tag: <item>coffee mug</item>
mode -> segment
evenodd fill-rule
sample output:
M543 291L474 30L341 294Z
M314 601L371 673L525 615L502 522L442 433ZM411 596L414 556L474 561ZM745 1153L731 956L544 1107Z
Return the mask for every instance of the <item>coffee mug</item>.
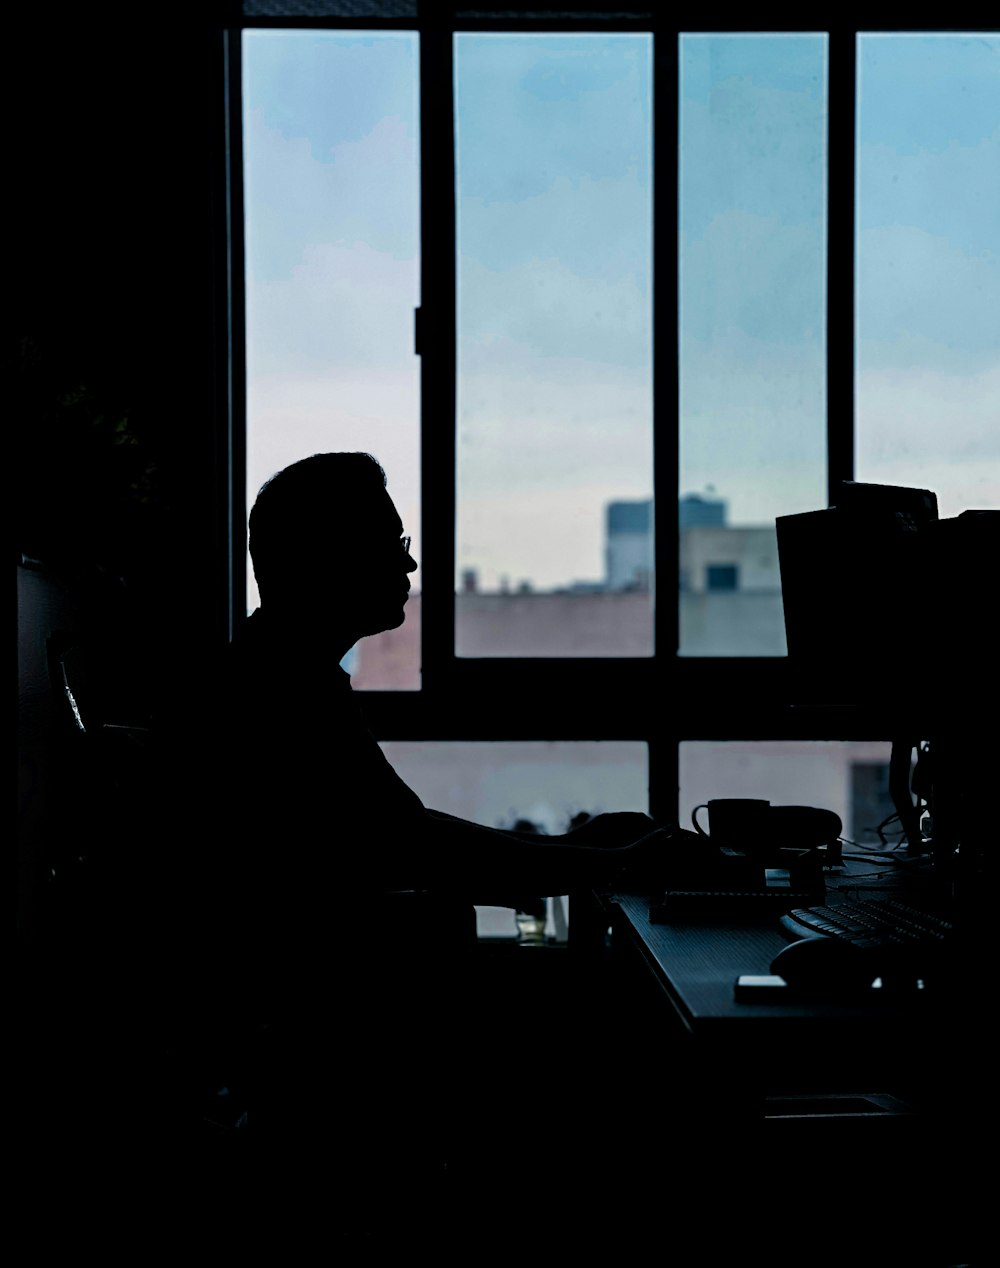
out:
M770 801L762 799L723 798L710 800L695 807L691 817L692 825L699 834L708 836L719 845L743 847L748 843L755 844L765 836L769 827ZM708 818L708 832L698 823L698 813L706 809Z
M692 823L696 831L719 845L752 851L756 854L790 848L811 850L821 846L834 850L842 831L842 821L836 813L827 809L796 805L773 805L765 799L713 799L695 807L692 813ZM698 823L698 812L705 809L708 814L708 832Z

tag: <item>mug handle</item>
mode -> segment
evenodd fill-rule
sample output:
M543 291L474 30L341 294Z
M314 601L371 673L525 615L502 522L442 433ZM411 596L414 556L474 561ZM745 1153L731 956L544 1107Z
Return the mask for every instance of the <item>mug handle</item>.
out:
M707 809L707 803L702 803L694 807L691 817L691 821L694 828L698 834L707 836L708 835L698 822L697 817L698 811L702 809Z

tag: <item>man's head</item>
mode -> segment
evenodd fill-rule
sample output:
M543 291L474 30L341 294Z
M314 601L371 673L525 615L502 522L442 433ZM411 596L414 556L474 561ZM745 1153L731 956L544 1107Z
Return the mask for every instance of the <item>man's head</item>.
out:
M249 547L262 602L269 610L279 608L296 616L335 624L351 640L400 625L409 585L408 576L416 567L401 537L403 525L387 491L385 471L373 456L359 452L316 453L283 469L262 485L249 516Z

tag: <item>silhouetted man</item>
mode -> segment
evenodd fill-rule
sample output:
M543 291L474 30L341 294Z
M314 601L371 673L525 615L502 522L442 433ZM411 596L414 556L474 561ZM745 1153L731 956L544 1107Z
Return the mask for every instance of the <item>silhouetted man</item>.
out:
M391 767L366 725L341 660L359 639L401 625L415 563L379 462L365 453L323 453L295 462L264 483L250 513L249 546L262 601L233 638L223 686L220 768L224 774L221 885L225 900L223 960L241 1006L268 1034L257 1085L266 1120L294 1133L317 1108L306 1088L322 1090L337 1069L353 1071L338 1082L330 1111L358 1157L384 1168L383 1136L391 1137L393 1158L447 1152L446 1134L463 1112L456 1094L466 1078L484 1077L471 1012L479 987L468 977L475 940L475 903L517 906L522 895L563 894L646 868L664 844L651 819L640 813L600 815L561 837L497 830L428 809ZM253 1090L248 1125L255 1127Z
M397 775L368 730L340 661L360 638L402 625L414 562L379 462L364 453L327 453L296 462L265 482L250 513L249 546L262 602L232 641L230 700L250 825L255 838L275 842L275 873L293 865L301 882L332 868L340 891L432 890L484 903L519 894L566 892L620 875L624 868L645 866L660 844L651 819L640 813L602 814L561 838L498 830L429 810Z

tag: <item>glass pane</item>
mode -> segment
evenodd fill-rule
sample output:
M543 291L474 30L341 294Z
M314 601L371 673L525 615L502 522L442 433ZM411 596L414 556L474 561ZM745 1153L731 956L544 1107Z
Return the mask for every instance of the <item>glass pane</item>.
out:
M762 798L776 805L805 805L831 810L841 818L844 845L870 851L895 846L901 836L888 786L891 743L878 741L751 741L729 742L682 742L679 753L680 826L690 829L693 809L713 798ZM704 828L704 812L698 818Z
M413 33L251 31L243 35L247 363L247 510L262 483L279 469L316 451L363 450L373 453L387 470L389 490L409 534L419 526L419 362L414 354L413 313L419 302L419 226L417 38ZM344 665L368 687L419 688L419 640L393 631L358 643ZM260 602L248 557L248 609ZM366 655L378 663L365 671Z
M466 742L386 741L380 744L390 762L428 807L493 827L510 828L521 820L548 834L566 832L576 814L626 810L648 810L648 747L642 742L552 742L542 741ZM477 923L480 936L517 938L519 929L512 909L478 907ZM568 932L569 911L566 902L546 903L545 937L562 940Z
M461 34L455 40L458 229L457 650L459 655L614 656L652 653L652 579L648 532L639 536L639 555L626 565L614 554L615 504L639 503L647 514L652 491L651 291L651 36L645 35Z
M936 492L941 516L954 516L969 508L1000 509L1000 34L865 34L858 41L856 341L856 471L858 480L928 488Z
M783 655L785 649L774 517L826 505L825 312L827 37L823 35L684 34L680 38L679 272L680 374L680 652L687 655Z

